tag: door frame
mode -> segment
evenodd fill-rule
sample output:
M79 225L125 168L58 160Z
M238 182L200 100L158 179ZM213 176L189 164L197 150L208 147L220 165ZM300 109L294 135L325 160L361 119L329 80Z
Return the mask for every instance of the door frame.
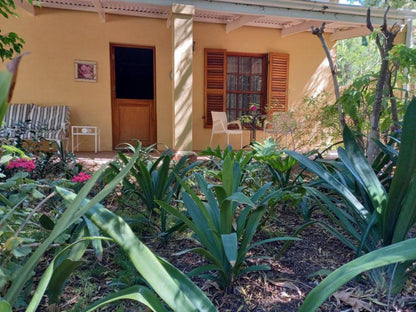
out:
M153 109L151 113L151 121L152 123L155 143L157 143L157 114L156 83L156 59L155 46L147 46L130 44L116 43L110 43L110 73L111 79L110 83L111 97L111 115L112 123L111 121L112 129L112 149L114 150L116 146L115 142L119 142L119 125L118 120L116 103L115 66L115 55L114 51L115 47L123 47L130 48L147 49L153 51L153 97ZM114 130L117 129L117 131Z

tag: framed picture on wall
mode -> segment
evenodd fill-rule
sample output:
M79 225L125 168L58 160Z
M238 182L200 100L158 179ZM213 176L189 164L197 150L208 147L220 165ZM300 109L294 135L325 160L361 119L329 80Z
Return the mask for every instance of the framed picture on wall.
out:
M98 81L97 80L97 63L94 61L89 61L75 60L75 81L94 82Z

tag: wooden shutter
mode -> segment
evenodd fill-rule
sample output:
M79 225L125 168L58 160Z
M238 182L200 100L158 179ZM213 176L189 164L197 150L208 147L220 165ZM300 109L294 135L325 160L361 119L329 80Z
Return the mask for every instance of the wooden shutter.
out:
M288 91L289 55L280 53L269 53L268 83L268 104L270 108L269 113L270 114L274 112L282 112L288 110Z
M205 127L212 127L212 120L211 111L225 111L226 99L226 50L210 49L205 49L205 100L204 123Z

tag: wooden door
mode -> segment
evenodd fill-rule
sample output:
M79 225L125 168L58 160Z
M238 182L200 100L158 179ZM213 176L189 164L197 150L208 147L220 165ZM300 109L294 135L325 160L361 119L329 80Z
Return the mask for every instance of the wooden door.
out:
M143 47L127 45L110 44L111 58L111 73L112 95L112 119L113 149L123 143L129 143L134 145L138 139L145 147L156 142L156 124L155 101L155 75L154 48L150 47Z

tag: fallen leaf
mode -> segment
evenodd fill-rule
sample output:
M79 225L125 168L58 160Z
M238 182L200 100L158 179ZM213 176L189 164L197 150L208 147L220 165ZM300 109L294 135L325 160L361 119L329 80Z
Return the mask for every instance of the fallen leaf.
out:
M365 311L371 311L369 304L362 300L352 295L353 291L348 291L350 292L344 291L340 291L333 294L333 295L336 300L338 305L340 305L342 300L342 302L351 306L354 312Z

